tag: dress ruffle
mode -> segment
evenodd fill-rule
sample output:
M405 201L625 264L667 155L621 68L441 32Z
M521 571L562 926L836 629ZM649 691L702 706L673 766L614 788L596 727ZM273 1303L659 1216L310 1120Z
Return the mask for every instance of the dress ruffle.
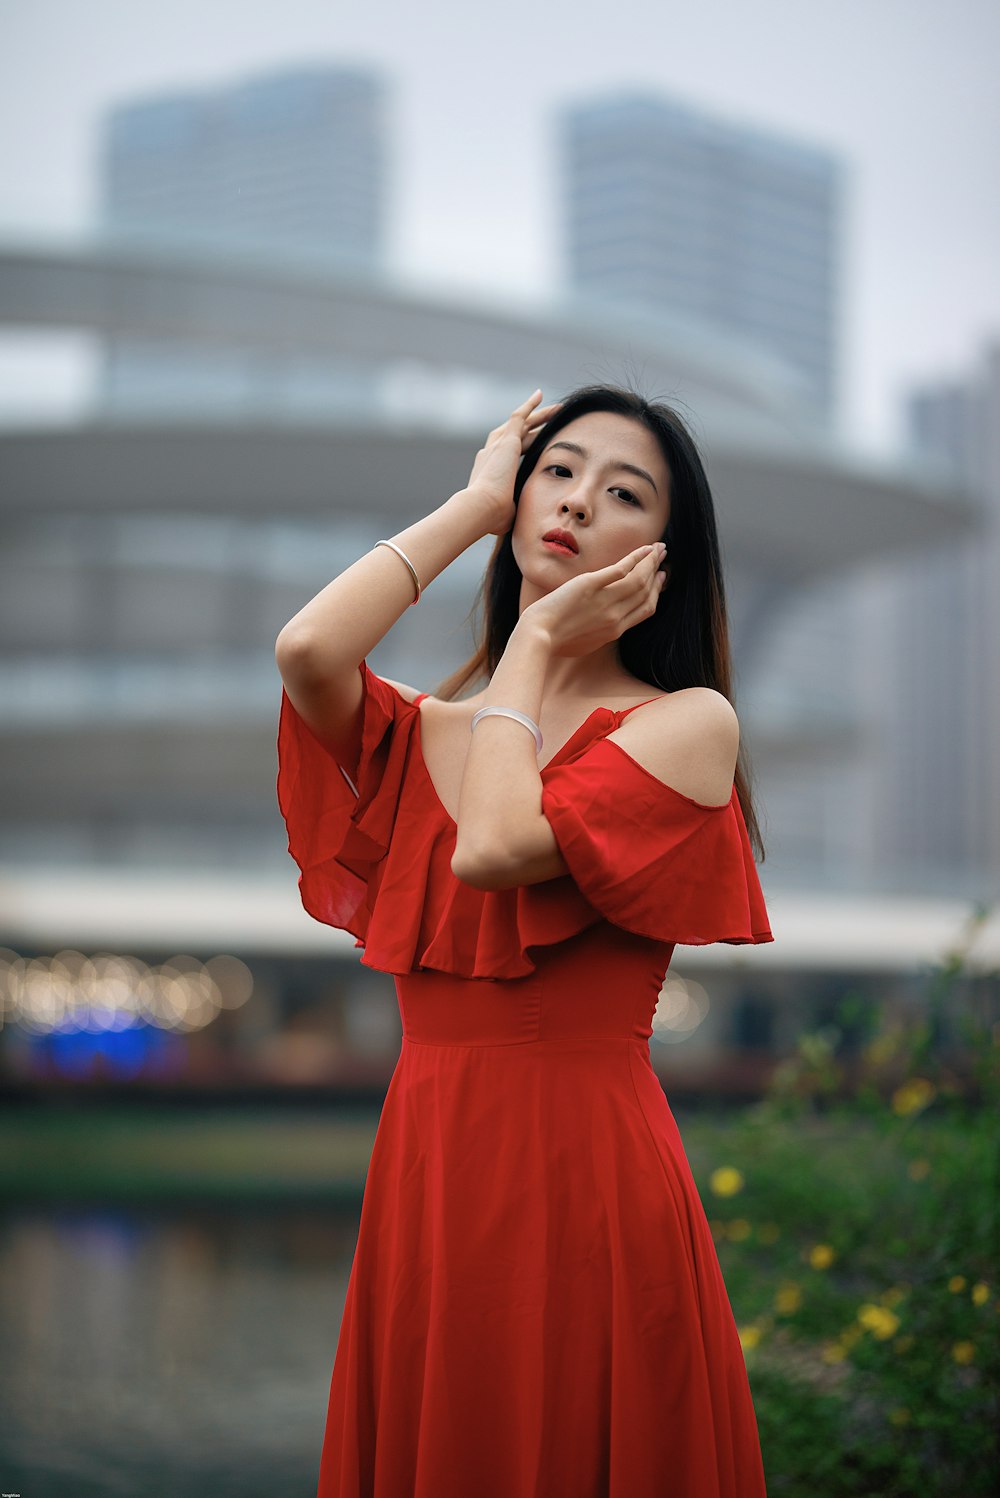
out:
M364 697L361 751L356 771L347 774L309 729L283 692L278 739L278 800L288 831L289 851L301 871L299 884L303 906L315 919L354 934L365 965L395 975L430 969L468 978L507 980L534 972L533 950L560 943L603 920L662 944L765 943L773 940L738 797L716 807L701 805L661 782L605 735L617 726L618 716L608 708L595 714L595 737L577 734L542 772L542 805L570 874L508 891L481 891L459 881L450 870L457 829L437 797L421 757L418 708L361 663Z

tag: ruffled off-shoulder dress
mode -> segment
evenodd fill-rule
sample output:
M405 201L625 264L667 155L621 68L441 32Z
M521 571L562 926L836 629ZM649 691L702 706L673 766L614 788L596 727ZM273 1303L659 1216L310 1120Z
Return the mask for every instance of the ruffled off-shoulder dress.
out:
M435 792L421 754L420 710L362 663L364 694L361 761L346 774L283 696L279 733L278 796L308 913L355 936L363 965L394 975L404 1035L375 1138L332 1375L319 1471L318 1498L760 1498L765 1489L756 1424L741 1347L710 1233L676 1126L649 1057L652 1015L675 944L760 943L773 940L738 797L716 807L698 803L658 780L609 737L626 714L598 707L541 771L542 805L570 873L532 886L486 893L463 884L450 872L457 828Z

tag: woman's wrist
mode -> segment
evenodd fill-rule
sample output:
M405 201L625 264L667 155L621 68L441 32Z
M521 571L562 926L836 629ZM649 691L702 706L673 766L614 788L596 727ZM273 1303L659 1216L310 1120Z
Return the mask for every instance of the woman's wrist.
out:
M472 503L466 490L458 490L428 515L445 524L446 533L458 544L452 548L457 555L475 543L486 534L485 524L486 516L482 508Z
M467 491L457 491L424 517L391 537L392 542L403 549L413 564L423 590L455 560L487 534L483 512L468 500Z
M541 619L533 615L529 607L520 616L512 632L511 641L515 638L523 642L526 648L546 657L553 653L553 640L549 630Z
M499 505L496 494L473 483L454 493L446 503L455 506L464 516L474 518L474 523L479 527L476 539L491 535L501 535L511 526L514 512L512 500Z
M540 711L551 650L547 632L522 615L511 634L501 658L484 694L484 704L508 706L527 713L536 720Z

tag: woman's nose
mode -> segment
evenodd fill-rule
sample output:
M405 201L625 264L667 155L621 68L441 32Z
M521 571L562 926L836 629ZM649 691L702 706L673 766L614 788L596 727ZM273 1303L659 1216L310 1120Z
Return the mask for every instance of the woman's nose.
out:
M589 504L585 496L582 492L563 500L562 510L569 514L574 514L583 521L589 518Z

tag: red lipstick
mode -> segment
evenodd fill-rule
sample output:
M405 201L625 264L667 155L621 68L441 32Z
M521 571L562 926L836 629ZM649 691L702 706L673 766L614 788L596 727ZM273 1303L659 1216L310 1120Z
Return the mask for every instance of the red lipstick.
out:
M572 534L559 528L553 528L542 537L543 543L554 543L559 547L574 554L578 554L579 548L577 543Z

